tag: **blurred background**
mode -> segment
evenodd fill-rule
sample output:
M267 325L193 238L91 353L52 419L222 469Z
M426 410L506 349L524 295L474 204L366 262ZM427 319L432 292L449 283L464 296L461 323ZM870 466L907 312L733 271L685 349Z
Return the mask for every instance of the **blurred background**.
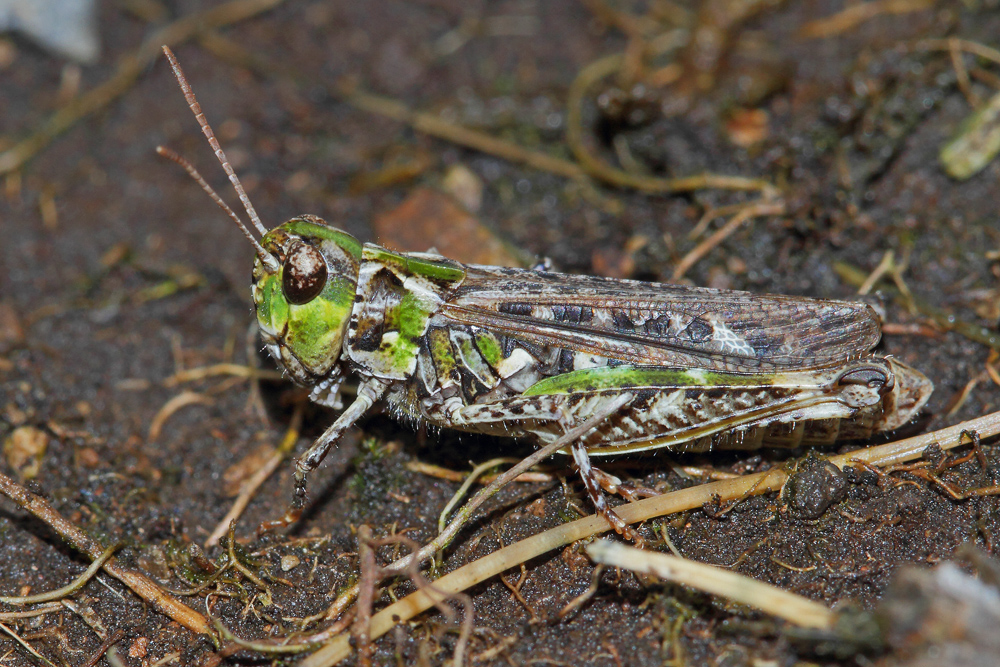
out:
M248 285L253 252L238 230L184 172L154 153L161 143L189 158L232 206L238 203L158 50L171 44L208 118L266 226L301 213L315 213L365 241L488 264L527 265L544 256L560 271L832 298L880 292L887 319L881 354L893 354L923 371L938 387L919 429L936 428L997 409L1000 302L1000 225L997 208L1000 89L1000 5L993 0L754 1L644 2L235 0L220 3L179 0L0 1L0 356L0 431L7 467L96 534L137 540L132 556L170 575L167 544L203 543L230 504L229 494L284 433L298 395L280 382L265 386L262 400L240 372L182 373L255 361ZM351 526L364 521L414 527L413 538L424 542L455 485L408 472L404 462L422 456L459 469L494 455L496 445L468 438L437 455L434 440L378 417L348 438L313 479L315 508L296 535L331 534L323 591L349 576L333 566L339 554L355 549ZM877 598L898 563L944 559L968 534L991 551L996 505L950 504L930 490L923 522L895 524L846 560L883 548L889 559L864 575L816 580L762 561L753 574L828 600ZM573 660L601 653L605 638L662 629L667 607L639 608L645 596L633 580L631 596L611 597L563 627L541 627L510 651ZM477 594L477 623L514 635L588 587L591 571L555 557L530 593L531 615L498 583ZM0 585L62 585L77 559L7 508L0 517ZM760 539L760 524L719 526L698 515L685 554L731 563ZM288 465L264 485L236 532L249 540L256 523L280 514L291 491ZM188 637L155 617L129 628L129 637L156 637L158 660ZM628 664L659 663L661 645L652 639L619 646ZM716 660L727 640L709 632L683 637L687 651ZM771 636L756 636L753 655L791 655ZM300 447L333 418L326 412L309 416ZM66 631L93 649L101 643L74 619ZM747 471L761 463L746 453L720 462ZM268 632L260 618L241 621L247 634ZM362 434L379 439L379 458L361 447ZM330 602L317 598L304 604L303 617ZM94 609L113 608L94 588ZM684 552L684 522L671 529ZM770 537L764 558L787 538ZM365 471L392 488L370 486Z

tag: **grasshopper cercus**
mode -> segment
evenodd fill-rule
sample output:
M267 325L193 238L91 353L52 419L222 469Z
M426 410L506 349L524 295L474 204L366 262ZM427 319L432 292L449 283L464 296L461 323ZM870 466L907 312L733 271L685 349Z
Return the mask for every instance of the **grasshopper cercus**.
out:
M301 215L269 231L260 222L205 119L173 55L163 47L186 98L262 238L258 241L187 162L163 148L160 152L182 164L239 225L256 249L252 291L261 336L273 357L296 382L311 389L311 400L341 409L340 385L348 373L360 379L356 398L296 464L296 509L305 501L305 478L346 430L377 401L383 398L396 414L437 426L479 433L533 438L541 444L551 443L628 395L632 397L569 447L593 504L620 534L629 528L608 506L600 488L618 481L592 468L589 457L667 447L687 449L828 444L840 439L856 439L904 425L925 404L934 386L922 373L895 359L870 355L880 336L880 320L872 308L862 303L706 289L529 270L462 264L433 253L399 253L359 240L312 215Z

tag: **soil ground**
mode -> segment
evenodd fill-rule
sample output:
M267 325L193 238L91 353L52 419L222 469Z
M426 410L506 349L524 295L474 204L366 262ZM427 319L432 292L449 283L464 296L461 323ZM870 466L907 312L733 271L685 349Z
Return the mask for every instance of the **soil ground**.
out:
M0 440L7 442L5 469L104 545L123 542L118 559L179 590L200 576L188 546L203 543L232 503L231 489L260 463L260 448L279 443L301 394L283 382L267 382L257 403L247 380L220 377L177 385L166 381L180 369L247 360L251 247L196 185L153 151L163 143L189 157L230 201L229 190L161 57L123 95L55 140L6 184L0 195L0 304ZM706 5L622 3L634 29L718 38L720 49L681 50L679 81L623 98L627 118L595 111L600 94L616 98L613 76L588 90L584 111L587 141L608 160L627 155L655 175L723 174L764 179L780 187L787 213L749 221L692 267L684 279L698 285L835 298L855 294L834 267L846 262L867 274L891 251L909 263L902 277L917 299L996 334L1000 285L997 162L964 182L947 177L937 155L971 110L965 91L989 100L998 65L961 55L967 69L956 69L947 51L914 48L918 40L954 37L989 44L1000 31L996 2L922 3L819 38L803 36L803 27L844 10L840 2L761 3L741 21L726 10L712 20ZM348 76L365 89L535 150L570 158L564 143L567 89L582 67L631 44L597 2L354 2L289 0L272 11L176 46L181 63L266 225L309 211L366 240L376 240L371 224L421 186L437 188L457 165L469 169L484 189L477 216L483 226L524 256L548 257L560 270L667 281L679 260L700 241L687 236L705 209L747 202L759 194L716 189L666 196L582 183L441 141L345 103L336 85ZM526 454L531 449L508 441L420 432L375 413L352 431L312 477L309 511L293 530L257 538L254 527L283 513L292 491L287 463L258 490L234 534L271 582L269 599L244 579L183 598L247 639L288 634L357 579L357 525L426 543L457 484L408 469L414 460L462 471L493 456ZM591 585L593 567L574 545L471 590L476 628L469 651L482 664L867 664L907 659L905 651L825 653L765 615L677 587L605 571L594 597L565 619L558 612ZM693 510L662 525L675 547L688 558L721 565L826 603L874 608L899 567L940 563L968 542L992 556L1000 519L995 497L956 501L920 478L851 477L846 497L817 519L796 518L776 495L749 499L722 516ZM3 622L54 664L82 664L105 649L95 625L121 633L113 659L128 665L209 664L214 646L153 611L116 581L101 575L73 597L77 607ZM204 8L199 2L101 4L101 64L77 69L15 37L6 37L0 76L0 136L21 139L64 102L76 76L84 92L101 83L161 23ZM946 426L1000 408L1000 390L983 371L991 349L889 301L880 353L897 356L930 376L937 388L914 432ZM571 470L554 466L559 482L514 485L501 493L445 554L440 573L590 509ZM56 589L81 571L86 561L13 503L0 503L0 591L7 595ZM676 463L742 473L759 470L801 453L765 452L618 459L611 470L642 485L673 489L693 483L676 475ZM451 658L458 623L432 611L375 642L375 664L442 664ZM958 489L989 485L999 452L986 442L987 471L975 459L943 474ZM333 412L307 410L299 451L333 419ZM0 663L38 664L7 635L0 635ZM185 390L193 399L150 433L162 406ZM47 445L17 466L13 453L30 435ZM447 225L432 225L420 250L450 242ZM652 548L663 548L658 523L643 529ZM236 665L262 662L249 652L227 658ZM971 379L979 377L955 413L948 413ZM377 603L413 589L404 581Z

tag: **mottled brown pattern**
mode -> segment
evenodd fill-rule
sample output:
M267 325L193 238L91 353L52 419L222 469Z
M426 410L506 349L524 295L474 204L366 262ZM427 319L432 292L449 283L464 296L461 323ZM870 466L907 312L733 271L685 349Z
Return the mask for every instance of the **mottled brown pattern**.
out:
M878 316L867 304L849 302L726 291L523 270L470 266L463 284L451 294L441 314L457 323L474 324L532 343L592 352L629 363L746 371L833 366L868 354L881 337ZM723 350L714 334L724 327L735 341L745 342L753 351ZM586 309L587 318L570 318L565 315L573 309Z

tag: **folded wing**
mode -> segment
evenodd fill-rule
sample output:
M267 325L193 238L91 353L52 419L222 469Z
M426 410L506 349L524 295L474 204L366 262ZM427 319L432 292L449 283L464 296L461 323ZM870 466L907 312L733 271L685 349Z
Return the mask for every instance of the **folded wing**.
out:
M457 323L481 327L507 337L540 346L556 346L636 365L709 368L736 372L756 372L769 369L808 369L832 366L867 355L880 339L880 320L872 307L862 303L687 287L515 269L470 265L462 284L451 293L438 315Z

